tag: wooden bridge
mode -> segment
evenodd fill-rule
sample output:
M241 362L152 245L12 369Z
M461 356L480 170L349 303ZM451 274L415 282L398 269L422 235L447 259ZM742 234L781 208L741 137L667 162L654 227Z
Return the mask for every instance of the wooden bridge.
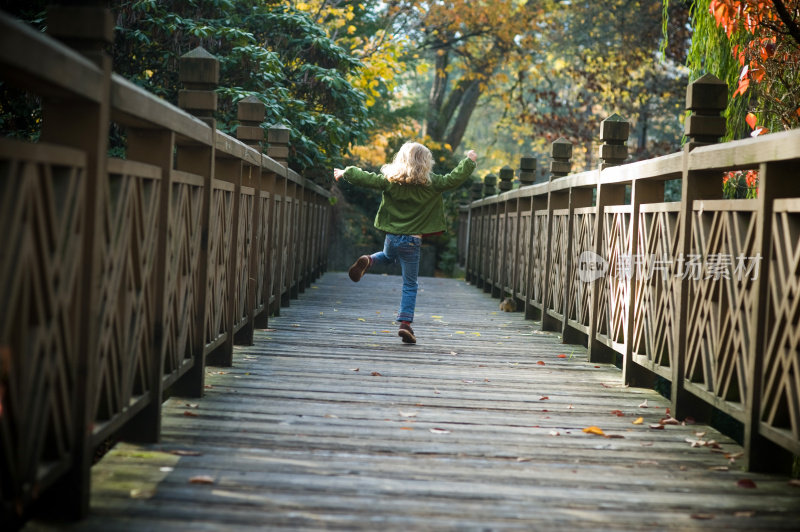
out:
M326 269L330 203L328 191L286 167L290 140L284 127L262 131L263 105L240 101L237 139L217 131L213 118L217 60L200 49L182 58L180 110L112 74L104 47L112 40L111 15L106 9L61 7L51 12L51 34L83 48L73 49L0 13L1 77L41 99L42 129L37 143L0 139L0 296L0 492L3 526L65 527L38 520L44 514L83 519L73 528L175 529L280 528L702 528L797 529L800 489L788 477L800 451L800 178L800 130L717 145L727 89L704 77L687 90L687 144L681 153L625 165L627 122L616 116L602 123L602 169L569 175L569 146L554 142L550 182L531 185L532 159L521 160L521 188L509 191L513 169L501 170L500 195L486 179L487 195L463 208L459 236L468 282L424 278L416 323L419 345L401 345L392 321L400 286L393 278L370 275L357 285ZM758 200L720 200L720 180L725 170L759 169ZM126 134L125 159L107 157L109 125ZM722 416L741 431L742 446L706 425ZM520 313L500 313L497 297L514 298ZM666 202L664 182L679 183L680 201ZM655 383L670 399L651 391Z
M500 313L496 300L462 281L422 277L415 327L418 345L402 344L394 320L402 280L397 276L368 275L356 285L343 273L327 273L264 330L256 331L253 346L235 348L232 368L207 368L206 393L202 399L171 398L164 403L160 444L119 444L92 469L91 514L68 530L390 529L549 530L640 530L669 529L796 530L800 519L800 489L789 485L786 478L741 471L742 447L707 425L660 424L668 416L669 402L651 389L623 387L617 367L588 362L586 348L563 345L557 334L544 332L521 313ZM31 522L26 530L49 530L50 522Z

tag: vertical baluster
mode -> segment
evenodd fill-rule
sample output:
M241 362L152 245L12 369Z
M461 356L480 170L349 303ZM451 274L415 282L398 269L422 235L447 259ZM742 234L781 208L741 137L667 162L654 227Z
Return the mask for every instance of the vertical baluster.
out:
M199 397L204 394L205 358L204 352L205 340L206 316L209 311L208 305L207 278L214 272L210 265L212 259L209 255L209 238L211 211L212 183L215 175L215 162L214 143L216 122L213 117L217 101L215 89L219 79L219 63L217 59L202 48L197 48L181 57L179 65L179 77L185 88L179 92L179 106L209 125L208 136L203 144L178 144L176 156L176 169L202 176L204 180L202 213L201 214L201 246L199 262L199 285L194 295L200 308L194 328L195 334L192 344L195 350L192 368L173 386L173 393L180 396Z

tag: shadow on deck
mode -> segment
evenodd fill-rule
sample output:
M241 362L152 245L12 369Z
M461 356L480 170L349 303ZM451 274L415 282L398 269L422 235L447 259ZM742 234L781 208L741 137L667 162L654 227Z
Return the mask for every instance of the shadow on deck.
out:
M162 443L154 445L119 444L94 467L91 516L69 527L35 520L26 530L228 530L297 528L538 530L589 529L703 529L796 530L800 519L800 489L783 477L743 472L735 461L741 447L713 429L702 425L660 425L669 403L652 390L621 387L621 373L614 366L587 363L585 348L563 345L556 335L541 332L520 313L500 313L496 300L458 280L422 278L415 327L419 344L402 345L393 321L400 294L400 278L369 274L356 286L342 273L328 273L255 337L255 346L236 348L233 368L208 368L206 397L199 400L172 398L165 403ZM583 432L594 425L607 436Z

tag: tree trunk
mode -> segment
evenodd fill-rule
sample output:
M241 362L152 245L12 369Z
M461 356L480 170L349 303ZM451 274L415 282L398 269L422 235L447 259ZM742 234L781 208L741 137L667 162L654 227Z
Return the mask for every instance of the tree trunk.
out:
M470 81L468 86L463 94L459 108L458 113L446 141L454 152L460 144L472 114L480 97L481 93L480 88L481 80L476 79Z

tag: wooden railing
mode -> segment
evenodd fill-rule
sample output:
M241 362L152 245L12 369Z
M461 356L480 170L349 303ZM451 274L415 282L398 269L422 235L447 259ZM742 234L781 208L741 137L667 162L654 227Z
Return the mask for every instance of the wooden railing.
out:
M718 114L725 106L727 87L714 77L704 77L688 87L686 134L690 140L680 153L624 165L628 124L616 116L604 121L601 131L601 169L568 175L570 149L561 138L553 147L552 175L549 182L529 185L524 178L521 187L475 201L460 214L469 234L468 248L459 252L467 259L467 280L497 297L513 296L529 318L541 320L542 329L562 333L563 342L588 345L590 361L621 361L626 385L650 385L658 375L671 383L672 416L708 418L714 407L742 423L749 469L783 468L800 450L800 152L800 129L721 144L713 144L724 133L724 121ZM758 199L722 200L724 171L758 169ZM680 180L680 201L665 202L665 181ZM531 177L529 157L522 160L521 178Z
M50 12L49 28L83 47L79 52L0 13L0 62L3 82L15 84L42 99L41 141L30 143L0 138L0 297L0 494L3 523L19 523L38 501L45 512L81 516L88 510L89 472L94 452L111 437L150 442L159 439L161 402L168 395L200 396L204 390L205 364L231 365L234 343L252 343L253 329L266 327L269 315L276 313L326 269L330 193L287 168L288 129L277 127L268 131L270 157L261 153L263 104L250 99L239 104L240 129L237 134L251 145L217 131L212 118L218 65L215 58L197 49L181 60L181 78L191 90L181 92L181 102L197 116L166 103L111 72L109 57L99 50L112 39L111 13L95 8L59 8ZM112 123L126 133L126 159L107 157L109 127Z

